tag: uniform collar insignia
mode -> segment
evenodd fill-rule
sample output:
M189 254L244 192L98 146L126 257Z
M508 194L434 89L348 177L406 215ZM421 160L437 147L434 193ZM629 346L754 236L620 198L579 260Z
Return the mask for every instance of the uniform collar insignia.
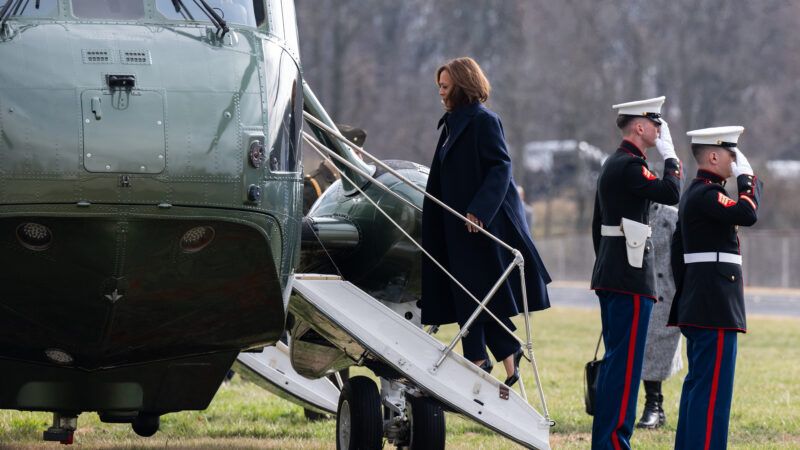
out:
M619 149L633 155L641 158L646 159L646 156L642 150L638 148L635 144L630 141L624 138L619 146Z
M719 184L723 186L725 185L726 179L712 172L703 169L699 169L696 178L709 182Z

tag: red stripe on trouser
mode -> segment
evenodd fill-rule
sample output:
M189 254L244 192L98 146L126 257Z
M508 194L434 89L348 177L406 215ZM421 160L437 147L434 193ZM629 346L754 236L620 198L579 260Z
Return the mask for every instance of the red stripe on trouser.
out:
M627 407L630 394L630 387L633 369L635 355L640 307L640 295L634 295L634 307L632 324L631 328L625 377L625 382L620 410L620 414L618 423L611 435L613 445L616 450L621 448L619 442L618 431L623 425L625 421Z
M712 433L713 417L718 388L719 375L721 367L721 363L724 347L724 330L718 330L718 340L717 345L714 371L707 415L707 425L704 449L708 450L710 447Z

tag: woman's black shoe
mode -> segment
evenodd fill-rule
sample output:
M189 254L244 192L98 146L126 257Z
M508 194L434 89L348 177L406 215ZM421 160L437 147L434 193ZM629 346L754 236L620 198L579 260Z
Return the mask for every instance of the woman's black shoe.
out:
M512 387L519 379L519 372L516 368L514 374L507 378L504 382L505 386Z
M510 387L514 385L518 380L520 376L519 371L519 364L521 360L524 355L524 353L520 347L514 354L514 373L505 380L504 384Z
M487 373L491 374L492 371L494 366L492 362L488 359L487 358L484 362L479 365L479 368L483 370Z

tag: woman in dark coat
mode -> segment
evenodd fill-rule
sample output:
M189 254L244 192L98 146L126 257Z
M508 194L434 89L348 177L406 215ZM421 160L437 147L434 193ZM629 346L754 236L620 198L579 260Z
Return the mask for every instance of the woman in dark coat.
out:
M525 261L525 277L529 311L548 309L549 303L546 285L551 280L534 245L525 216L525 211L512 177L511 162L507 151L501 122L496 114L483 106L489 95L490 85L477 63L470 58L458 58L437 69L436 77L442 102L447 111L438 124L442 130L431 166L426 191L523 254ZM423 246L478 299L482 300L512 261L513 254L484 235L472 224L465 223L426 198L423 205L422 236ZM427 258L422 258L422 323L436 325L457 322L462 327L478 305ZM497 361L502 360L508 374L506 384L513 385L518 379L517 367L522 353L518 341L506 333L487 313L483 311L462 341L465 357L490 372L492 366L485 349L487 344ZM523 311L519 271L515 269L488 304L488 308L511 329L515 329L510 319Z

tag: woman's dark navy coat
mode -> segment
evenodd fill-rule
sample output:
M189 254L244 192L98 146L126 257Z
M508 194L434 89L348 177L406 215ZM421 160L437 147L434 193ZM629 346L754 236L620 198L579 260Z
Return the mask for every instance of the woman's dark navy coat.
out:
M550 279L531 238L523 206L512 177L512 169L499 116L477 102L446 113L438 125L443 128L431 166L426 190L463 215L471 212L482 222L488 231L521 252L525 260L525 278L530 312L550 307L546 287ZM513 259L513 254L480 233L469 233L463 222L426 198L423 205L422 234L423 246L481 301ZM422 274L422 323L428 324L465 323L477 305L435 265L427 257L423 257ZM489 309L500 318L512 317L523 311L519 273L517 269L489 303ZM478 320L491 320L484 312Z

